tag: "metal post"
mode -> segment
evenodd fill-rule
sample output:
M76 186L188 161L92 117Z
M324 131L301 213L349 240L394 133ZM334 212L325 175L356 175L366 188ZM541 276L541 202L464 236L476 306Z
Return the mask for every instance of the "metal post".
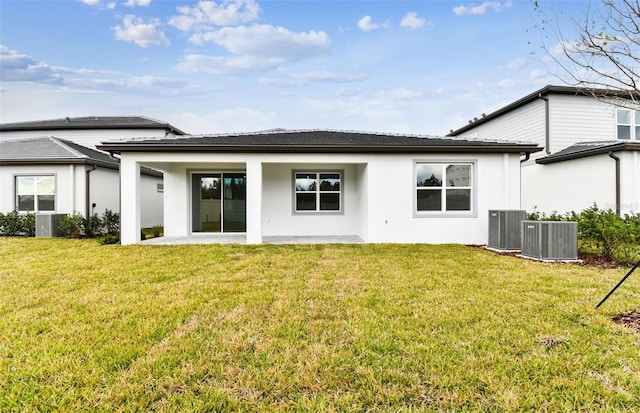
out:
M605 297L597 304L596 309L600 307L615 291L619 286L623 284L626 279L640 266L640 259L632 268L607 295L606 297Z

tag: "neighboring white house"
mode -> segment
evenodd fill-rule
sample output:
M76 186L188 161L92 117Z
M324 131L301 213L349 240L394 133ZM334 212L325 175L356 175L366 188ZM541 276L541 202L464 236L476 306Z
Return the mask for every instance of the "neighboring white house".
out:
M159 139L106 142L98 148L121 156L122 244L131 244L140 241L141 215L144 209L139 169L146 166L164 173L164 209L172 213L163 215L165 237L188 236L202 232L243 233L248 243L261 243L275 236L357 236L365 242L486 244L488 235L488 211L494 209L520 209L520 160L523 155L541 150L537 145L528 143L406 136L334 131L274 131L213 136L188 136Z
M522 207L530 211L537 208L541 213L579 211L597 203L600 208L617 210L621 213L640 212L640 106L632 101L630 97L640 98L634 94L602 90L595 91L599 98L595 98L588 89L559 86L547 86L496 111L473 120L463 127L451 132L448 136L471 139L492 139L536 142L545 149L525 160L522 170Z
M120 209L119 160L94 148L101 141L107 139L162 138L167 136L184 135L182 131L168 124L142 117L83 117L0 124L0 212L6 213L15 209L21 212L52 213L79 213L85 216L94 213L102 214L107 208L118 213ZM143 210L141 221L144 227L163 224L163 181L161 173L150 169L143 169L140 176Z

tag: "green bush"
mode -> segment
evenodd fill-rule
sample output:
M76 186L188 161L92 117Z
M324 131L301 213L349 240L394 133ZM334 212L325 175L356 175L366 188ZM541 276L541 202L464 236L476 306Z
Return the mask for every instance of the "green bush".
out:
M119 235L120 225L120 217L119 213L115 213L108 209L106 209L102 217L103 232L107 235Z
M611 209L605 210L601 209L594 203L591 207L579 212L572 211L562 215L555 211L548 216L544 213L540 213L534 208L533 212L528 214L528 219L548 221L577 221L579 251L584 252L593 247L607 258L622 264L627 264L631 263L640 256L640 214L626 214L622 217Z
M74 238L81 238L85 236L85 217L77 212L61 219L59 226L59 230L64 233L67 237Z
M0 213L0 235L7 236L27 236L31 237L35 236L35 215L31 213L21 214L15 210L5 214Z
M119 214L115 213L110 210L105 210L105 213L101 216L94 214L86 218L77 212L62 219L58 228L68 237L73 238L92 238L101 237L105 240L98 240L104 244L111 244L119 241Z

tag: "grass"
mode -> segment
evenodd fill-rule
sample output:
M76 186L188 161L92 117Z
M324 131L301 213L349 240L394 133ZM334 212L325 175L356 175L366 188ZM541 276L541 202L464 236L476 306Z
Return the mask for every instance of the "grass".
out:
M610 317L639 306L640 274L633 275L598 312L593 307L625 273L570 265L547 264L498 255L477 248L449 245L283 245L101 246L91 240L69 240L0 238L0 411L462 411L640 411L640 334L611 322Z

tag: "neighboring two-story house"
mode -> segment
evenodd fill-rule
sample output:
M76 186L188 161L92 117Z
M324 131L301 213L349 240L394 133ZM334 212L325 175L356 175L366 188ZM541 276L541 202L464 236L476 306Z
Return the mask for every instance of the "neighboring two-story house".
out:
M98 150L94 147L104 140L165 138L169 136L184 135L182 131L169 124L143 117L75 117L61 119L0 124L0 212L5 213L14 210L44 214L62 213L101 214L107 209L118 212L120 207L119 159ZM145 168L140 172L141 190L141 220L143 228L163 224L163 178L160 172Z
M617 210L621 213L640 212L640 105L638 101L640 94L635 94L560 86L547 86L495 111L472 120L466 125L450 132L448 136L469 139L526 141L539 144L545 150L522 158L521 186L522 208L531 211L535 208L542 213L577 211L590 207L595 202L601 208Z

